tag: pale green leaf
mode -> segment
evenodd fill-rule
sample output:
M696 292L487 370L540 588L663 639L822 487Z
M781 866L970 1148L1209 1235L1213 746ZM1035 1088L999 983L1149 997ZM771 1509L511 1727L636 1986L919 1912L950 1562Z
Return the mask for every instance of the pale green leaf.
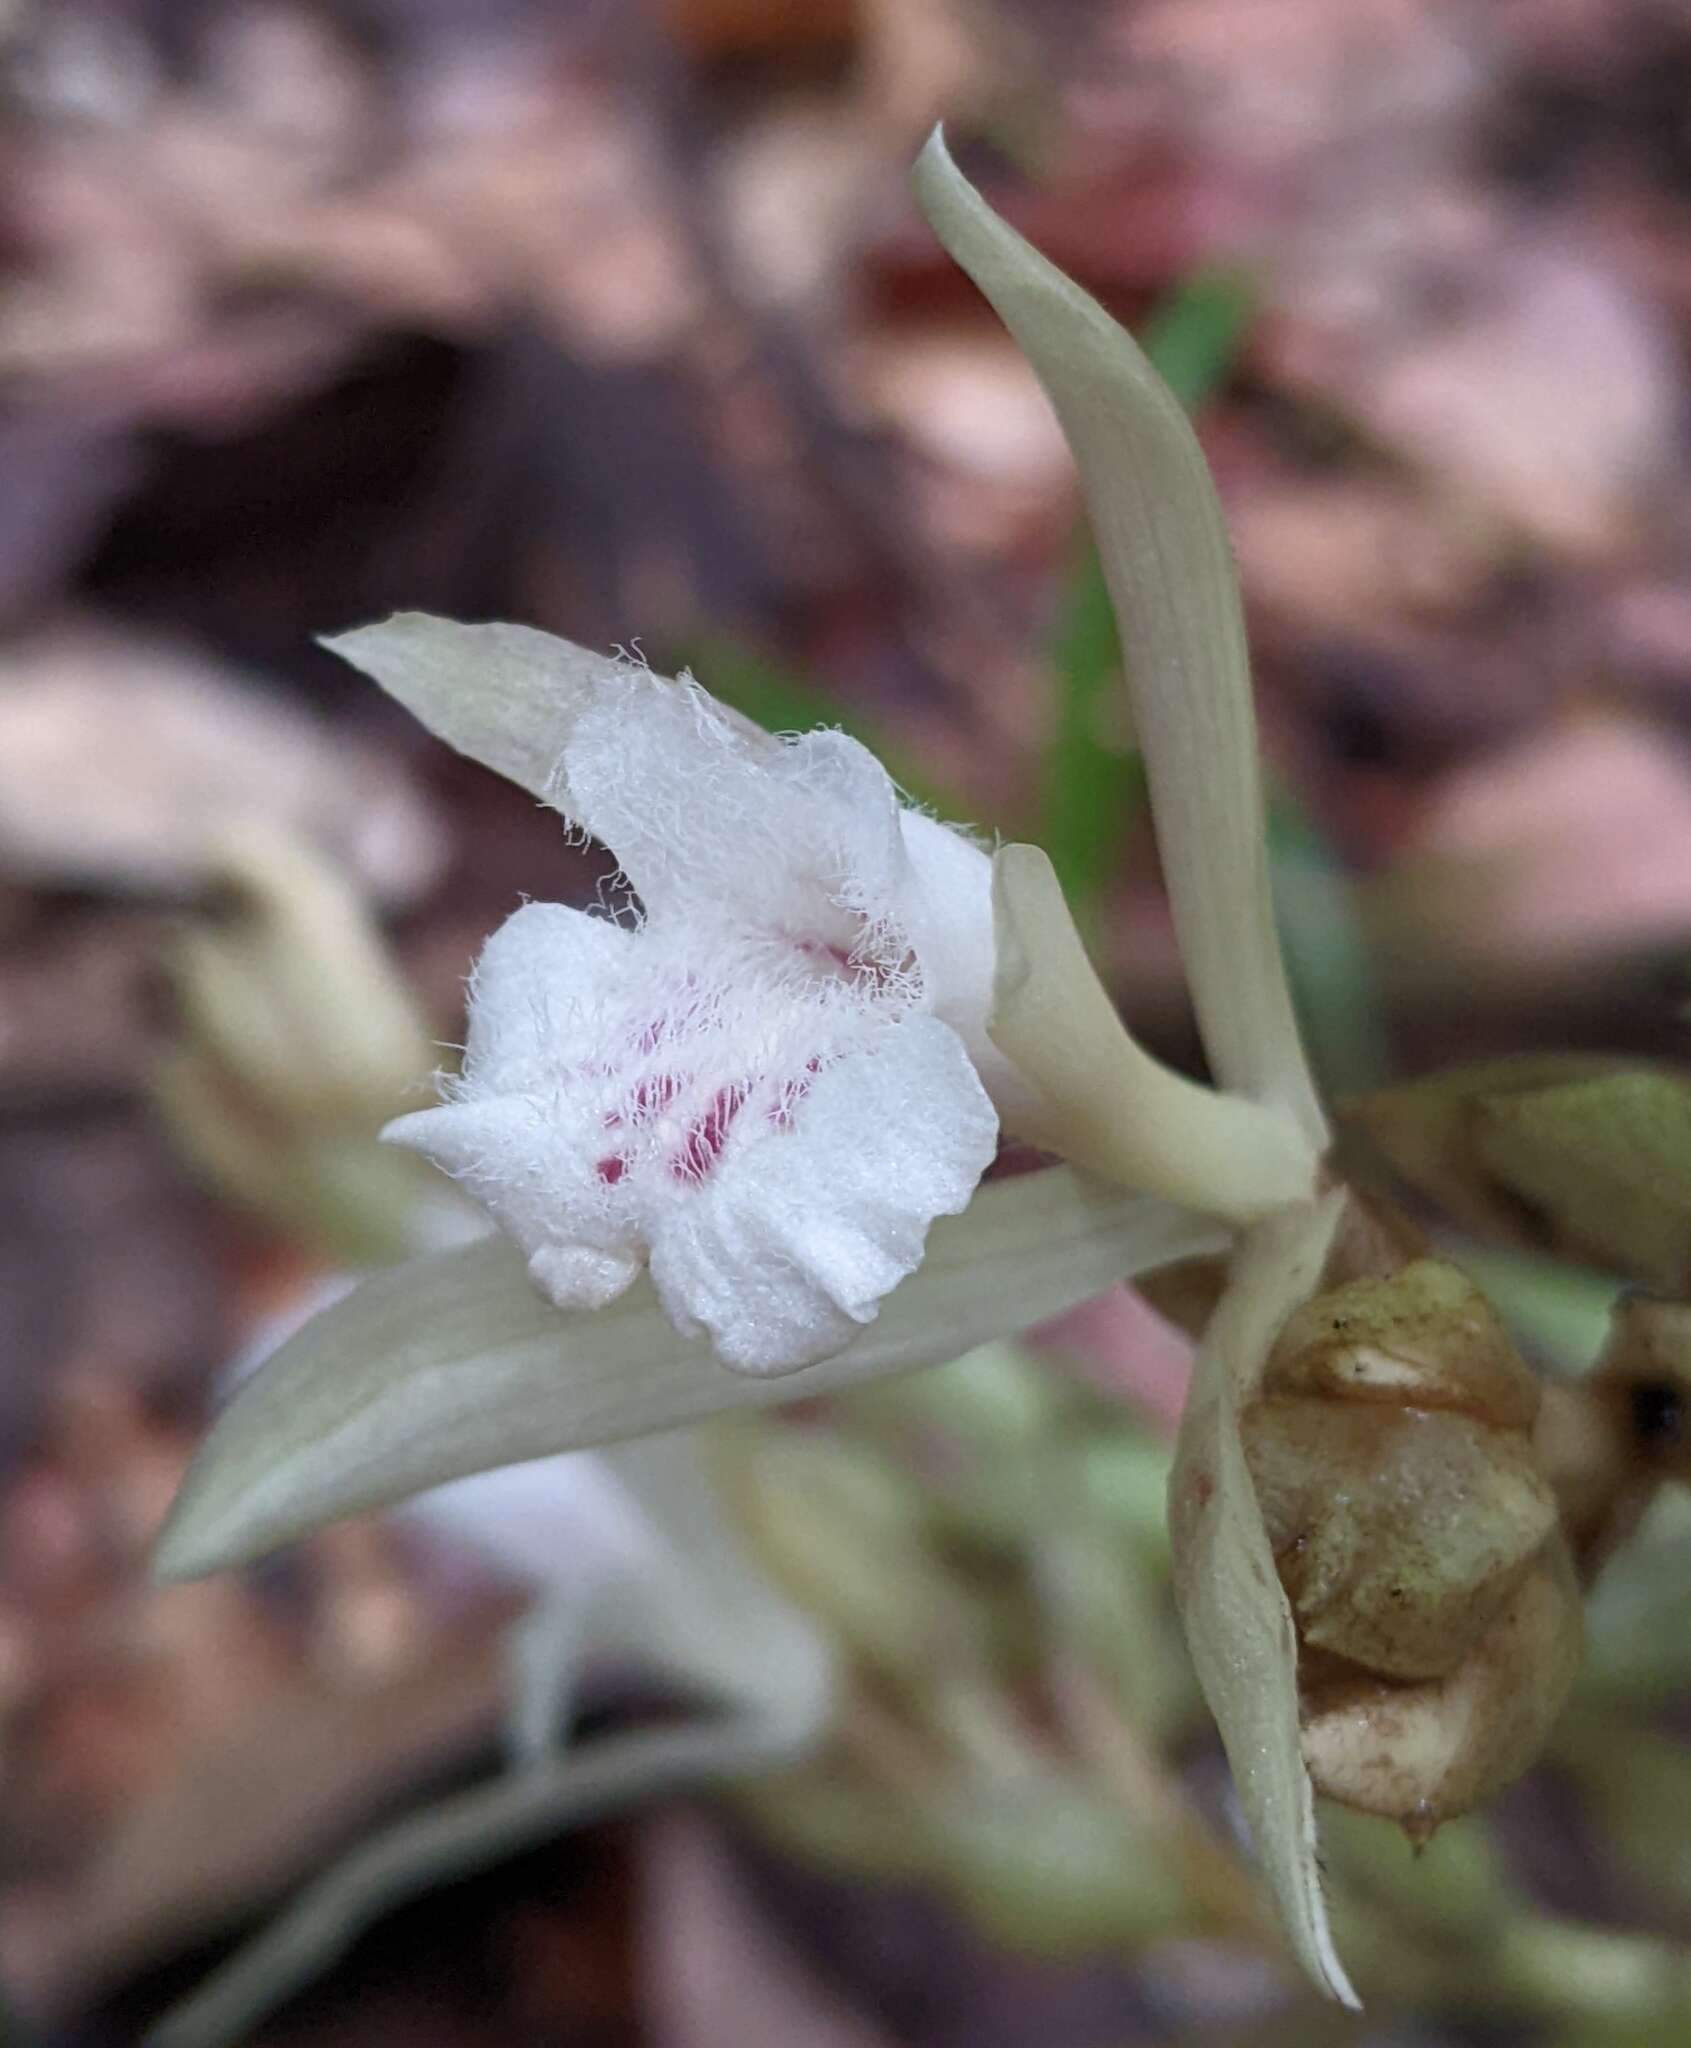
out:
M1169 1484L1176 1595L1198 1676L1224 1742L1244 1811L1293 1950L1318 1987L1345 2005L1358 2003L1333 1946L1320 1880L1311 1783L1301 1754L1295 1629L1280 1583L1242 1446L1239 1416L1255 1392L1278 1329L1317 1287L1347 1197L1337 1190L1317 1202L1287 1210L1246 1233L1197 1360Z
M946 1360L1097 1294L1125 1275L1220 1246L1217 1226L1148 1197L1118 1195L1059 1168L986 1185L963 1215L935 1223L924 1262L844 1352L809 1369L772 1379L736 1374L718 1363L703 1340L678 1337L644 1281L603 1311L570 1314L551 1308L529 1285L519 1251L496 1238L374 1277L286 1343L219 1419L193 1462L161 1539L155 1567L163 1578L188 1578L254 1558L329 1520L377 1506L476 1470L676 1427L721 1410L769 1405Z
M1294 1020L1271 910L1265 850L1263 796L1238 583L1220 507L1201 449L1179 404L1126 331L994 213L954 167L937 131L915 167L917 197L940 239L999 312L1046 388L1076 459L1127 655L1134 723L1145 756L1157 833L1194 1004L1212 1067L1222 1085L1288 1108L1318 1147L1327 1137Z

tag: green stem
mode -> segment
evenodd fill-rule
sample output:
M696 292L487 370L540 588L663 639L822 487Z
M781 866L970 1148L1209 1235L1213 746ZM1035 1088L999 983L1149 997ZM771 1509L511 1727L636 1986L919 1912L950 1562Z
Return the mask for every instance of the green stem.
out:
M611 1735L529 1770L507 1775L405 1819L360 1847L307 1888L273 1923L187 1999L168 2012L146 2036L147 2048L221 2048L240 2039L269 2011L340 1956L376 1917L440 1882L485 1868L553 1834L666 1791L711 1784L790 1762L809 1742L795 1744L791 1728L759 1715Z

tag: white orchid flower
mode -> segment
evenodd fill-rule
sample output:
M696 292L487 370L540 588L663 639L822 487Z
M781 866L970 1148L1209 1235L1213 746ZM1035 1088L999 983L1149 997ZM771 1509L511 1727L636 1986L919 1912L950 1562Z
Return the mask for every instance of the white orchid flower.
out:
M559 1308L602 1308L648 1266L658 1298L678 1331L707 1334L724 1363L753 1372L784 1372L836 1353L919 1262L929 1223L964 1209L994 1153L1000 1117L1016 1135L1214 1211L1254 1215L1299 1182L1308 1158L1291 1124L1235 1101L1216 1119L1211 1098L1132 1049L1090 972L1047 863L1033 848L1010 848L998 866L999 942L994 946L994 861L965 835L902 805L887 773L859 743L829 730L780 740L736 720L701 689L513 627L473 628L413 615L329 643L454 738L462 735L436 701L431 668L450 652L490 690L521 655L554 682L550 739L540 711L524 779L614 854L643 907L632 926L547 903L525 905L490 940L473 977L466 1059L443 1107L400 1119L388 1133L453 1172L526 1252L531 1280ZM1167 1096L1166 1160L1144 1156L1148 1111ZM1215 1170L1205 1176L1190 1123L1214 1129ZM1110 1094L1125 1105L1127 1130L1098 1141ZM1135 1056L1130 1088L1114 1069L1126 1047ZM514 764L477 734L483 756ZM1257 1141L1237 1150L1239 1124Z
M658 1298L678 1331L705 1332L726 1364L754 1372L787 1371L838 1351L918 1262L930 1222L964 1209L995 1150L998 1122L987 1081L1008 1096L1014 1077L986 1036L993 962L990 858L961 835L901 805L886 771L858 742L831 730L782 741L735 723L696 685L665 681L633 663L604 662L580 714L561 716L546 790L570 824L611 848L642 907L632 924L540 902L521 907L489 942L473 977L465 1062L444 1106L401 1118L388 1133L453 1172L525 1251L534 1284L559 1308L602 1308L649 1266ZM331 643L381 681L393 676L407 637L437 630L430 621L400 621Z
M641 906L632 924L549 904L526 904L488 942L472 981L466 1058L443 1106L401 1118L388 1133L454 1173L524 1251L533 1283L558 1308L604 1308L647 1267L660 1304L683 1335L707 1334L719 1359L744 1372L783 1373L837 1353L919 1263L930 1223L965 1209L996 1148L1000 1118L1016 1135L1214 1212L1258 1214L1307 1177L1308 1155L1289 1119L1240 1101L1225 1105L1132 1049L1089 968L1047 864L1034 848L1008 848L998 864L998 942L994 935L994 861L966 836L902 805L887 773L862 745L835 731L778 739L736 719L698 687L513 626L475 627L409 614L329 643L459 746L518 778L614 853ZM1147 1124L1156 1123L1166 1159L1146 1156Z

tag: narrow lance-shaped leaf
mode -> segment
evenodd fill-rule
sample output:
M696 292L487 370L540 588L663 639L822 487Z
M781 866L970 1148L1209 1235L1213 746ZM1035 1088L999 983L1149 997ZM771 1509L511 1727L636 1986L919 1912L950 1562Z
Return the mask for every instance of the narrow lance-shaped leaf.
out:
M888 1297L877 1319L842 1352L809 1369L771 1380L725 1370L702 1340L679 1337L643 1281L610 1306L590 1313L556 1311L532 1290L517 1247L497 1238L375 1277L288 1342L221 1416L192 1464L159 1544L154 1567L163 1578L188 1578L246 1561L330 1521L481 1469L679 1426L725 1409L770 1405L942 1361L1056 1313L1134 1272L1221 1246L1216 1225L1146 1196L1110 1195L1060 1168L985 1186L964 1214L935 1224L922 1267Z
M1301 1753L1296 1638L1291 1610L1279 1580L1240 1438L1240 1416L1260 1381L1270 1346L1287 1316L1316 1290L1347 1196L1337 1190L1317 1202L1289 1209L1247 1232L1197 1360L1169 1486L1177 1600L1201 1684L1222 1736L1241 1801L1293 1950L1314 1981L1342 2004L1358 2003L1332 1943L1320 1881L1311 1783Z
M1212 1066L1221 1085L1286 1107L1319 1146L1327 1134L1298 1035L1272 917L1266 864L1263 799L1240 596L1230 546L1203 453L1180 406L1123 328L994 213L956 169L936 131L915 168L917 195L937 235L998 311L1047 389L1077 462L1126 650L1134 720L1145 756L1157 832L1194 1004Z

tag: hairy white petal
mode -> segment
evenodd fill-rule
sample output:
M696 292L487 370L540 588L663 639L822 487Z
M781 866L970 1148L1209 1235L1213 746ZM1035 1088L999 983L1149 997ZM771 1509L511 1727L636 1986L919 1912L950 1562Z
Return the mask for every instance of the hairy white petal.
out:
M899 819L907 868L902 900L904 923L921 966L928 1007L959 1033L1003 1116L1014 1128L1014 1112L1022 1100L1021 1080L987 1035L994 985L994 916L991 856L964 833L918 812L905 811Z
M563 905L533 901L520 907L486 941L471 978L464 1067L471 1074L497 1075L500 1089L519 1093L527 1085L544 1082L560 1060L560 1032L575 1027L574 1009L584 988L630 970L635 937L626 927Z
M633 1282L642 1265L636 1228L629 1216L609 1213L592 1201L588 1184L594 1135L590 1118L566 1103L548 1117L543 1099L512 1095L455 1102L400 1118L387 1127L383 1136L432 1158L484 1206L528 1254L531 1280L556 1306L586 1309L604 1307Z
M604 1307L650 1262L661 1301L680 1330L709 1332L720 1358L750 1372L786 1371L837 1351L918 1261L929 1223L962 1208L995 1151L997 1116L980 1074L1009 1091L1010 1071L984 1033L992 976L990 861L965 838L903 809L888 775L863 747L839 732L750 741L701 690L624 665L573 711L553 782L574 821L609 844L642 902L641 922L629 928L549 904L523 906L490 941L473 978L465 1061L442 1106L398 1118L387 1134L449 1170L526 1252L532 1282L559 1308Z
M812 1001L790 1002L777 1030L765 1025L766 1072L747 1064L749 1034L735 1024L696 1043L661 1047L667 1065L613 1069L616 1048L563 1029L553 1072L518 1049L525 1093L478 1094L397 1120L388 1135L425 1152L462 1181L528 1253L530 1278L558 1307L600 1308L630 1285L648 1248L660 1299L680 1330L709 1332L720 1357L745 1371L785 1371L836 1351L918 1261L928 1224L963 1208L995 1152L997 1117L956 1033L936 1019L913 1015L888 1024ZM668 1096L668 1085L693 1057L710 1067ZM567 1047L593 1071L570 1073L562 1048Z
M964 1208L996 1148L996 1115L956 1034L933 1018L907 1018L871 1048L849 1055L817 1076L794 1116L792 1129L735 1154L653 1242L651 1268L660 1299L681 1331L707 1330L721 1359L742 1371L784 1372L839 1351L876 1313L882 1298L918 1265L929 1223Z
M743 736L708 695L693 684L670 685L631 669L576 724L561 761L569 816L613 850L653 921L711 906L778 931L832 905L839 934L853 935L849 911L888 899L897 885L900 848L896 791L874 755L843 734L827 731L757 745Z
M640 923L628 927L552 905L525 905L490 941L472 981L465 1061L440 1107L398 1118L387 1134L452 1172L525 1251L532 1282L558 1307L604 1307L650 1262L664 1305L682 1331L708 1330L722 1358L758 1373L792 1369L838 1349L918 1260L929 1223L960 1208L993 1153L996 1107L1018 1121L1033 1098L987 1033L994 960L990 859L967 836L905 809L884 769L858 742L831 730L779 741L746 725L686 678L675 683L519 628L465 627L410 614L333 643L461 748L517 777L610 848L639 899Z

